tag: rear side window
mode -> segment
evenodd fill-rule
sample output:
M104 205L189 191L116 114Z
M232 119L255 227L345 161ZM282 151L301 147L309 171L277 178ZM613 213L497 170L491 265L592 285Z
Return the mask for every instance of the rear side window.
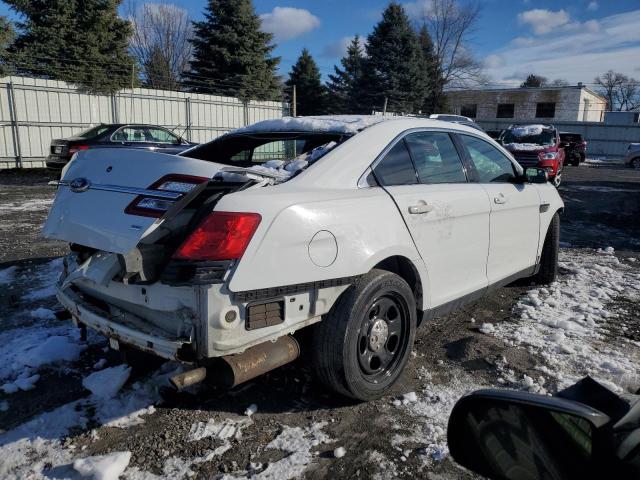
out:
M479 177L480 183L489 183L500 182L504 183L513 181L516 177L514 167L512 163L505 155L492 145L485 141L468 135L459 135L467 149L472 162Z
M416 173L404 140L399 140L393 147L377 165L374 169L374 173L378 182L384 186L400 185L417 184Z
M441 132L418 132L407 135L405 139L415 165L420 183L428 184L449 183L466 183L466 177L463 166L453 142L449 134Z

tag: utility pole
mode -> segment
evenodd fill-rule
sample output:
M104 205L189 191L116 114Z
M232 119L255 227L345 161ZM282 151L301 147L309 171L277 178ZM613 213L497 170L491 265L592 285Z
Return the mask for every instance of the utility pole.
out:
M130 117L129 121L134 123L133 106L133 90L134 86L135 66L135 62L132 62L131 77L131 85L130 106Z
M383 109L383 116L386 115L388 99L385 95Z
M292 85L292 116L295 117L297 116L297 95L296 84Z

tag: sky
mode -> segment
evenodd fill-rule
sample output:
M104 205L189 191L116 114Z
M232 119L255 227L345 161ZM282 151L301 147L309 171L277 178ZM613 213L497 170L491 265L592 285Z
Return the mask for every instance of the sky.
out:
M597 74L612 69L640 79L640 0L481 0L481 13L467 46L484 65L492 86L518 84L529 73L535 73L553 79L559 78L573 83L582 82L589 85ZM263 20L263 29L273 33L276 45L275 54L281 57L280 73L286 75L304 47L308 48L316 60L325 79L343 54L350 39L356 34L366 37L379 20L388 0L253 0L256 10ZM173 3L187 10L193 19L201 19L206 0L161 0L165 3ZM414 21L418 22L432 0L401 1ZM0 14L13 16L6 5L0 1Z

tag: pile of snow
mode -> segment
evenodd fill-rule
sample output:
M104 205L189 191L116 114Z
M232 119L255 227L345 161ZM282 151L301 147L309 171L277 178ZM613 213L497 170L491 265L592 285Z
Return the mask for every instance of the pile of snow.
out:
M104 369L93 373L83 379L82 384L87 390L91 391L94 396L104 399L112 398L119 391L129 378L132 369L125 364L113 367Z
M625 298L633 302L640 301L640 275L632 266L620 262L613 252L613 248L609 247L595 252L561 251L560 267L569 271L569 275L548 287L532 289L515 306L515 321L496 324L493 334L512 346L522 346L545 360L537 369L556 382L555 388L565 388L586 375L590 375L603 384L617 392L637 390L640 379L637 366L640 362L640 343L625 339L620 333L624 326L615 306L615 299ZM524 378L524 386L534 390L541 381L533 382Z
M346 454L346 449L343 447L339 447L333 450L333 454L335 458L341 458L345 456Z
M544 148L541 144L527 143L512 143L503 144L505 148L510 151L539 151Z
M9 211L25 211L23 212L32 211L47 211L53 202L53 199L49 198L44 199L33 199L27 200L23 202L11 202L0 204L0 211L4 210Z
M86 477L90 476L95 480L117 480L127 467L131 458L131 452L127 451L123 452L115 452L105 455L89 457L75 460L72 467L81 475Z
M257 403L256 405L255 403L248 406L244 413L245 415L250 417L251 416L257 412L258 408Z
M244 127L229 132L229 134L254 133L285 132L332 132L346 134L354 134L363 129L382 121L388 120L389 117L368 115L334 115L331 116L284 117L279 119L266 120Z
M30 283L36 287L29 290L23 297L27 300L41 300L46 298L53 297L56 293L56 283L62 270L63 264L63 258L57 258L42 265L36 268L32 275L30 272Z

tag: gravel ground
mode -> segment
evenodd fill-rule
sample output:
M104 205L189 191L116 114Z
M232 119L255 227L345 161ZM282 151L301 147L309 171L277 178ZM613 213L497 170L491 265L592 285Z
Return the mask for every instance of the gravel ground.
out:
M502 386L552 392L563 383L551 374L540 375L550 361L546 350L487 333L516 323L531 287L523 282L497 290L473 305L424 325L418 332L413 357L391 396L365 404L351 402L326 392L314 383L305 358L228 392L208 386L188 393L159 395L153 388L173 366L151 374L134 373L117 398L99 401L82 387L82 380L96 370L121 364L117 352L107 352L105 339L93 335L75 360L40 367L35 388L10 394L0 393L0 454L9 459L0 470L0 477L62 478L75 475L70 465L75 458L121 451L132 452L126 478L218 478L417 478L474 478L446 455L446 419L454 401L467 391L486 386ZM601 258L619 273L618 288L601 301L614 321L600 323L601 337L629 358L640 359L640 323L634 293L640 282L640 172L614 165L589 163L578 168L568 166L560 192L566 204L561 233L563 253L559 285L567 290L585 285L576 281L575 267ZM67 246L40 238L39 231L54 193L45 173L0 173L0 343L0 363L16 338L42 327L68 329L70 322L45 313L58 308L48 289L56 270L55 258L63 254ZM119 427L105 420L115 407L126 420ZM640 387L638 378L625 378L627 392ZM249 405L257 404L257 412L250 416L243 414ZM343 446L347 454L337 459L333 451ZM595 250L613 246L615 253ZM2 271L11 279L2 283Z

